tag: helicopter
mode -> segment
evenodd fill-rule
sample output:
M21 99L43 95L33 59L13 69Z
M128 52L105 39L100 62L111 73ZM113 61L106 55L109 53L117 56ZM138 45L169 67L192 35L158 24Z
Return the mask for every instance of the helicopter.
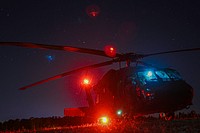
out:
M66 117L71 115L89 116L93 116L97 117L102 116L118 117L127 116L131 117L156 113L165 114L165 119L170 119L174 116L174 112L185 108L189 108L190 105L192 105L193 95L193 89L181 76L177 70L170 68L159 68L149 64L142 62L141 59L151 56L183 52L189 52L200 51L200 48L182 49L169 51L159 52L148 54L140 54L132 52L123 54L117 53L115 48L109 45L104 48L104 50L98 50L94 49L69 46L54 45L42 44L26 42L0 42L0 46L16 46L28 48L32 48L54 50L66 51L71 52L75 52L100 56L110 58L110 60L103 62L82 67L60 74L51 77L34 83L23 87L19 88L19 90L25 90L32 87L43 83L62 78L69 75L86 70L89 70L102 67L111 65L118 62L120 66L118 70L112 69L105 73L103 77L99 80L97 84L91 85L89 79L84 79L82 84L86 94L86 98L88 103L88 107L72 108L63 110ZM126 67L121 67L121 62L126 62ZM93 97L91 92L92 90L95 92L95 96ZM135 64L135 66L130 66L131 62Z

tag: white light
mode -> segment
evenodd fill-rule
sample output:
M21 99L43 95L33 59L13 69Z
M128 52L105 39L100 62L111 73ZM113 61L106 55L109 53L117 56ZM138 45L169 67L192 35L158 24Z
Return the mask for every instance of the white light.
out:
M89 84L89 80L88 79L84 79L83 82L83 84L88 85Z
M102 120L103 123L107 123L108 121L107 117L103 117Z
M152 71L148 71L147 74L148 77L151 77L153 75Z
M117 113L117 115L121 115L122 114L122 110L118 110Z
M109 124L109 118L105 116L104 116L100 118L100 124L105 125Z

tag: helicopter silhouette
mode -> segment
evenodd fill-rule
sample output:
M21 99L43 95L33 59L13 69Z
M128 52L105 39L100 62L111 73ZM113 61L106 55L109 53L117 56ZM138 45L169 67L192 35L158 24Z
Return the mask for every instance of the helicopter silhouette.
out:
M121 67L117 70L111 69L99 80L97 84L92 86L89 80L85 79L83 83L83 88L86 93L86 98L88 102L89 107L84 107L71 110L65 109L66 115L75 112L78 110L82 112L81 116L86 115L90 115L98 116L107 115L116 117L123 116L131 116L145 115L155 113L165 113L165 118L168 119L173 117L175 111L187 108L192 105L193 93L193 89L181 76L176 70L169 68L159 68L141 61L140 60L147 57L152 56L174 53L183 52L189 52L200 51L200 48L183 49L168 51L153 53L149 54L127 53L123 54L117 53L115 48L111 46L106 46L104 50L99 50L86 48L82 48L70 46L51 45L45 44L41 44L25 42L0 42L0 46L16 46L28 48L32 48L67 51L70 52L75 52L94 55L102 56L110 58L110 60L103 62L82 67L60 74L45 79L23 87L19 88L21 90L25 90L34 86L53 80L59 79L72 74L85 70L89 70L105 66L112 65L113 63L117 63L126 62L126 67ZM95 93L95 97L94 99L90 91L93 89ZM135 66L130 66L130 63L135 63Z

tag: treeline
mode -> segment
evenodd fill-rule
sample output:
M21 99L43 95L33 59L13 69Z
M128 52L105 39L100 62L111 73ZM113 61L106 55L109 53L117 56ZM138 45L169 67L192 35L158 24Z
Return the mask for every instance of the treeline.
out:
M9 120L2 123L0 121L0 131L30 131L39 130L45 128L62 127L72 126L76 126L85 124L92 123L93 122L91 118L85 117L57 117L53 116L55 117L41 118L34 118L32 117L28 119L21 119Z
M21 119L9 120L4 122L0 122L0 132L7 132L5 131L14 132L22 132L20 131L27 132L38 131L46 129L51 129L61 127L79 126L81 125L94 123L94 118L86 117L57 117L53 116L55 117L41 118L34 118L32 117L28 119ZM194 111L189 112L191 113L177 113L174 119L176 120L191 119L200 119L200 114L198 114ZM153 117L149 116L147 117L141 117L136 119L136 122L138 119L141 123L141 121L156 120L156 121L160 119Z
M192 111L188 113L180 112L179 113L175 115L175 119L200 119L200 114L196 113L193 109Z

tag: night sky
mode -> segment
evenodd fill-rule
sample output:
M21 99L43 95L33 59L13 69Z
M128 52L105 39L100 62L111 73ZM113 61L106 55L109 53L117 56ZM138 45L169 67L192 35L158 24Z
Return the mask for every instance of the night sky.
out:
M114 45L119 53L134 52L146 54L151 53L179 49L200 47L200 2L193 0L176 0L170 1L164 0L160 1L126 0L57 0L18 0L14 1L6 0L0 0L0 42L30 42L57 45L65 45L97 49L103 50L104 46L110 44ZM34 49L6 46L0 46L0 121L11 119L36 117L63 116L63 111L65 107L77 107L86 105L84 93L80 88L80 77L86 73L93 74L94 83L98 81L103 75L107 71L111 68L118 68L118 64L86 72L82 72L54 81L39 85L23 91L17 89L34 82L40 80L83 66L108 60L106 57L102 57L85 54L50 50ZM170 54L149 57L141 60L159 67L170 67L178 70L186 81L193 87L195 92L192 109L200 113L200 60L200 52L186 52L182 53ZM94 8L99 12L95 17L87 13Z

